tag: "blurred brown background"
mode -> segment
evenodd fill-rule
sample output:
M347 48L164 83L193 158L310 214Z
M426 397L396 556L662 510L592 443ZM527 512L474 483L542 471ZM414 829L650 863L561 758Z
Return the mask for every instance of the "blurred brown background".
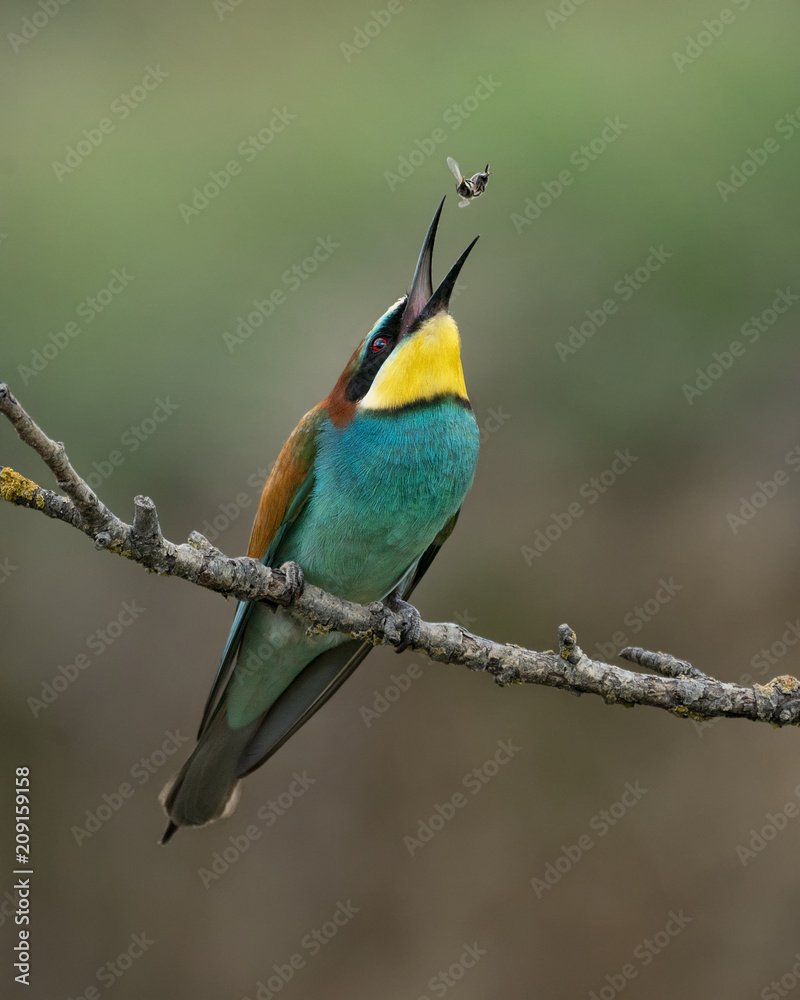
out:
M610 654L625 641L676 653L725 680L800 672L791 624L798 621L798 303L770 321L777 290L797 294L798 166L797 7L767 0L718 4L412 2L323 4L101 2L10 1L3 6L2 377L120 515L129 518L136 492L154 497L168 538L203 529L229 554L243 552L264 472L301 414L327 392L364 331L408 287L422 236L441 195L448 194L434 269L439 277L477 232L456 304L468 386L485 438L475 485L455 534L416 596L427 620L459 620L481 634L543 650L567 620L588 652ZM247 784L234 818L160 847L159 789L189 749L216 664L235 608L218 597L97 552L73 529L1 505L3 842L10 845L12 768L31 767L35 808L32 996L183 997L254 999L259 983L286 998L549 997L768 997L772 980L788 991L800 938L800 819L776 815L800 798L799 734L724 719L705 729L654 710L629 711L539 688L498 689L485 677L378 650L331 703ZM446 155L473 173L490 160L494 173L484 198L459 211ZM0 426L0 461L52 486L41 464ZM467 802L413 857L406 843L459 790ZM781 469L786 483L735 532L728 517ZM240 344L223 338L277 288L286 297ZM363 711L415 662L422 672L368 727ZM90 663L43 709L30 704L83 653ZM482 785L464 777L495 755L499 740L520 748ZM738 852L766 824L784 828L743 864ZM605 493L585 485L612 467L617 451L630 457ZM11 979L12 925L3 907L3 975ZM323 929L341 904L357 909L329 941ZM227 850L229 869L205 886L201 871ZM305 263L320 240L338 244L316 269ZM3 854L0 895L13 884L10 846ZM113 967L138 934L154 942ZM74 834L99 810L106 818L89 837ZM734 340L744 347L705 377Z

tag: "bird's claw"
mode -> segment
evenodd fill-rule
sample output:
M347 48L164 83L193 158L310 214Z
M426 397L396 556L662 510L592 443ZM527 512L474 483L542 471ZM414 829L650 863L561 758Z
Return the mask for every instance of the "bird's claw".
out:
M300 566L295 562L290 561L283 563L280 567L280 571L285 575L286 583L285 599L287 606L291 604L302 594L305 582L303 572Z
M411 645L418 641L421 630L421 616L418 610L412 605L393 593L386 599L386 606L393 612L401 616L401 623L398 631L401 640L395 649L396 654L402 653Z

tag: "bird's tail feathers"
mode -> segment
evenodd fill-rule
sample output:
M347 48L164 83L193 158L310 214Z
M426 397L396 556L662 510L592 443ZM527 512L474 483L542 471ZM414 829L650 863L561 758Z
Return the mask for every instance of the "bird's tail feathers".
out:
M160 793L159 800L170 821L161 841L165 844L180 826L203 826L216 820L229 817L235 810L240 796L240 782L236 775L237 763L245 747L258 727L259 720L235 730L228 725L226 707L222 704L191 756L178 773L169 780Z

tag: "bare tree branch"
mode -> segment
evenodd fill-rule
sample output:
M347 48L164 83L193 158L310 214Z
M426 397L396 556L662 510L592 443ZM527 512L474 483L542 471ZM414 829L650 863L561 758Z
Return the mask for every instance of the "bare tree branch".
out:
M66 496L51 492L6 466L0 466L0 497L7 502L36 510L77 527L93 538L97 549L106 549L163 575L176 577L239 600L261 600L286 606L291 614L307 622L310 635L336 631L374 644L401 645L403 618L378 601L366 607L343 600L308 583L297 587L298 570L290 563L279 569L267 567L252 558L226 556L195 531L179 546L163 538L154 501L142 496L135 497L133 524L127 524L111 512L72 467L63 445L52 441L35 423L4 384L0 382L0 411L10 420L22 440L42 458ZM574 632L567 624L559 627L559 651L536 652L511 644L501 644L473 635L456 624L422 622L418 637L410 647L438 662L457 664L490 674L499 685L529 683L564 689L574 694L598 694L608 703L657 707L682 717L704 720L719 716L743 718L781 726L800 723L800 680L785 675L751 688L721 682L671 655L627 647L620 656L655 673L635 672L587 657L579 647Z

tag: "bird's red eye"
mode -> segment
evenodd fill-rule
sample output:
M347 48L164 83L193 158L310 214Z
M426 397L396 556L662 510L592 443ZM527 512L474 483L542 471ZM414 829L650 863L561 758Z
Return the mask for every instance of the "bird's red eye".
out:
M371 349L373 353L378 353L386 347L387 343L386 339L382 337L377 337L372 341Z

